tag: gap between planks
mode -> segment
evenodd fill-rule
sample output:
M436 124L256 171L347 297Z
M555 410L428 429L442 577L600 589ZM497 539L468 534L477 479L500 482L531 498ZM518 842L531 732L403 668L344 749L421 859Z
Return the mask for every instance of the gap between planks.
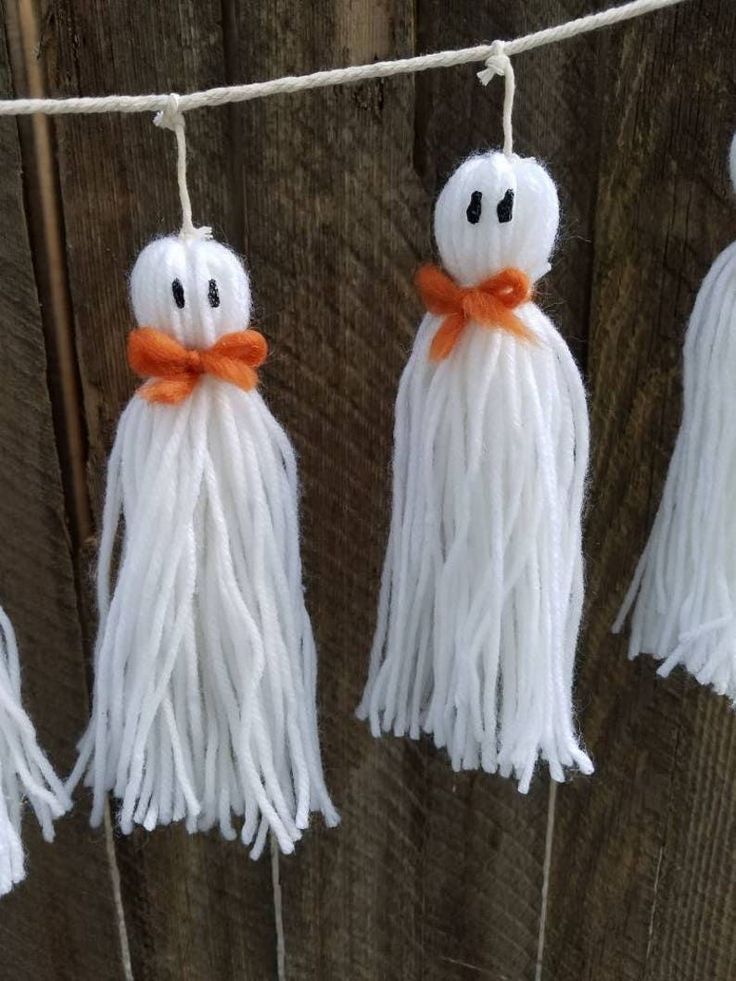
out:
M77 366L73 321L68 284L63 234L63 214L50 119L38 116L18 127L23 172L24 202L37 288L41 302L41 314L49 371L48 386L55 440L61 472L65 505L71 531L71 547L77 594L81 596L77 558L93 527L85 470L86 449L84 415ZM39 59L40 37L35 0L11 0L5 7L8 46L16 95L43 97L47 94L44 76ZM126 981L134 980L111 817L109 807L105 811L104 833L120 949L121 965Z
M25 206L34 268L41 305L42 320L50 369L48 384L68 515L75 544L80 546L92 532L93 525L86 479L86 444L80 380L78 374L72 311L68 285L63 234L63 218L52 130L48 119L35 116L19 126L25 194ZM11 0L6 6L9 50L16 93L21 86L30 97L42 97L47 94L45 80L40 60L40 35L35 0Z

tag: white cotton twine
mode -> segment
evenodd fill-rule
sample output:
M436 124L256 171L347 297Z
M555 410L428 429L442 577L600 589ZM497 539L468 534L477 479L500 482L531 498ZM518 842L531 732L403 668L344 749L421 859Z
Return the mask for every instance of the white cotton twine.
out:
M315 72L300 76L287 76L262 82L212 88L179 96L179 107L182 112L321 88L399 76L437 68L448 68L487 60L494 52L493 44L483 44L463 49L436 52L432 54ZM136 96L122 95L60 99L20 99L0 100L0 115L22 115L41 113L52 115L158 111L166 109L170 96L166 94L149 94ZM606 27L684 2L684 0L633 0L631 2L532 33L504 43L505 54L511 56Z
M486 67L476 75L485 87L497 75L504 77L505 85L503 111L504 153L509 159L513 153L513 138L512 119L515 90L515 76L511 61L505 51L505 44L501 41L495 41L492 46L494 50L486 61Z
M170 93L165 108L156 114L153 121L158 127L168 129L174 132L177 143L177 181L182 212L182 224L180 235L186 239L199 238L208 239L212 237L211 228L207 226L195 227L192 218L192 208L187 179L187 150L184 114L181 110L181 97L175 93Z

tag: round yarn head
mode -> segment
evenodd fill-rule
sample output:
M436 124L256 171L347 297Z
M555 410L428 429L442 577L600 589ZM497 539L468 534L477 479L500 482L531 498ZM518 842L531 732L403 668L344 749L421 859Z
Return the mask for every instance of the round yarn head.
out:
M249 279L242 263L235 253L220 243L202 238L185 239L177 235L154 240L142 250L132 270L130 282L132 306L138 325L153 327L170 334L185 345L200 346L211 345L220 335L248 328L251 310L251 295Z
M508 267L518 268L535 280L547 273L559 223L559 205L555 185L543 167L533 158L507 157L500 151L473 155L459 166L441 192L435 210L435 236L442 264L460 285L474 285Z

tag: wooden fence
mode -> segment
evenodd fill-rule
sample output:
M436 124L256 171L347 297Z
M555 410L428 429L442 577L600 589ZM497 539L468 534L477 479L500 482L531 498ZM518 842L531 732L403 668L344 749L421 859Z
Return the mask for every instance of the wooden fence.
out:
M279 867L286 965L289 979L535 979L615 981L726 981L736 976L736 719L728 703L678 673L658 681L651 658L627 662L624 641L608 631L653 518L679 418L681 339L697 286L717 253L736 236L736 203L727 183L725 159L736 121L736 5L730 0L688 0L680 8L518 57L517 145L547 161L560 186L564 231L542 301L579 356L590 391L594 443L587 532L588 594L577 681L581 726L598 771L553 790L543 776L523 798L511 782L481 773L457 775L428 743L374 738L352 715L364 681L386 530L393 398L421 311L410 282L417 263L431 255L430 206L444 178L466 152L499 140L501 84L481 88L473 66L191 114L189 125L194 215L249 258L260 323L274 349L262 379L269 401L294 438L300 456L307 597L319 642L322 745L329 782L344 821L335 832L316 827ZM123 350L130 325L125 273L147 238L177 226L172 137L143 116L0 121L0 460L0 595L21 640L26 704L57 767L68 771L88 713L89 649L95 618L89 590L105 460L119 413L133 387ZM594 10L595 0L315 0L171 0L100 3L89 0L5 0L5 30L0 42L0 89L3 96L186 90L511 37ZM174 828L128 837L90 830L84 793L49 847L26 821L29 877L0 907L0 975L10 980L267 979L276 975L277 931L270 861L251 862L240 845Z

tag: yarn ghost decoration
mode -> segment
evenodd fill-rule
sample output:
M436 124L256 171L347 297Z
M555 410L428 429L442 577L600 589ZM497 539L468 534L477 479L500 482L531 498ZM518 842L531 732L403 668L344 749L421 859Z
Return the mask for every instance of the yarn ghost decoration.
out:
M53 820L67 811L71 803L63 786L38 744L34 727L21 704L20 669L16 637L11 623L4 611L0 608L0 896L6 894L25 877L24 855L21 839L22 804L25 797L31 804L41 827L44 840L51 842L54 838Z
M102 820L106 790L119 800L119 824L123 833L184 820L189 833L218 826L225 839L236 837L232 816L243 817L240 835L254 858L261 854L269 829L285 854L292 852L313 810L321 811L330 827L339 821L324 783L317 732L315 643L304 603L298 529L296 460L291 444L257 390L257 368L266 356L266 342L258 332L248 329L252 299L248 275L234 253L199 232L151 241L136 260L130 282L133 311L140 327L129 336L129 360L136 373L149 379L130 401L121 417L108 468L97 581L100 624L96 645L93 713L70 785L84 775L93 792L92 825ZM115 540L122 531L118 559Z
M382 730L417 739L423 730L448 751L454 770L479 768L517 777L520 792L527 792L539 756L548 763L553 779L564 780L564 767L575 766L589 774L593 768L576 735L571 694L574 658L583 596L581 517L588 452L587 408L581 378L566 344L532 299L531 284L547 272L558 225L558 199L553 182L539 162L492 151L472 156L458 168L439 195L433 229L444 270L424 266L416 280L427 310L400 382L395 411L392 515L368 679L359 712L377 737Z
M629 658L645 652L663 661L657 672L666 678L675 666L682 665L701 682L736 701L736 446L734 424L736 417L732 366L736 371L736 242L719 255L705 278L697 296L684 341L684 383L682 420L654 525L613 630L619 633L632 607ZM731 180L736 190L736 138L730 156Z

